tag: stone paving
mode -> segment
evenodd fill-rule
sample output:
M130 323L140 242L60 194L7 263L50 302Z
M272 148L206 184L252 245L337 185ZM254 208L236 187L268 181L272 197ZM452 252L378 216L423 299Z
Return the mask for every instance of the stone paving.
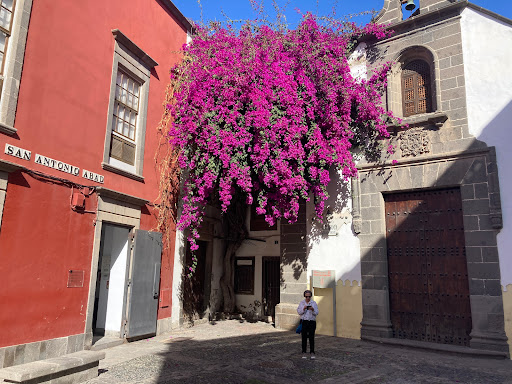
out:
M317 360L301 359L300 334L274 329L272 325L264 323L251 323L229 320L177 330L168 334L119 346L106 350L106 359L100 362L100 374L98 378L88 381L87 384L107 384L130 383L153 384L185 384L206 383L210 384L323 383L366 384L411 384L422 383L437 384L454 383L477 384L512 384L512 360L471 357L384 345L369 342L316 335Z

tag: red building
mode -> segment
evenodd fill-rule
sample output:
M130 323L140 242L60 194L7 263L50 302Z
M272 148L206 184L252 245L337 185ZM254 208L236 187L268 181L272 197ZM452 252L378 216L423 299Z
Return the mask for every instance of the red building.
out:
M95 334L123 339L158 333L170 328L171 296L174 244L162 252L161 234L155 232L156 220L152 204L158 196L158 177L154 161L159 139L156 129L160 121L169 68L179 57L175 54L187 40L190 23L169 0L111 0L104 2L1 0L0 25L1 94L0 105L0 282L0 368L30 362L90 348Z

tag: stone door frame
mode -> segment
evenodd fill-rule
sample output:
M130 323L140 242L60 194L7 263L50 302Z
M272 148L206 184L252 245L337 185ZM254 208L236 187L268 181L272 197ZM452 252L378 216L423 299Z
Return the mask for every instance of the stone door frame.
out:
M419 159L403 160L394 166L390 163L365 165L359 166L359 179L353 181L354 232L359 233L361 258L363 315L361 334L362 339L369 337L392 338L390 314L384 204L383 193L399 192L450 187L460 187L462 201L472 321L472 328L470 346L474 348L504 352L508 354L507 338L504 331L504 316L500 276L500 269L496 236L502 227L501 207L495 149L494 147L470 150L438 156L426 156Z

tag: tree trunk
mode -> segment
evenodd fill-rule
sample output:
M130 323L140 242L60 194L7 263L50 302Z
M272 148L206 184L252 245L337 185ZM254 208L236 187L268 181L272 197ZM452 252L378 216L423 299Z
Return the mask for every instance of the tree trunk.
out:
M245 221L246 217L246 211L245 194L238 191L234 195L229 208L223 218L224 235L226 244L226 250L223 259L223 274L220 281L221 290L223 295L223 312L230 313L234 312L235 308L234 276L235 258L236 252L247 237L248 233L246 227Z
M234 265L235 253L238 248L235 243L230 242L226 248L223 260L223 274L221 280L221 288L223 296L223 311L226 313L230 313L234 312L235 306L234 278Z

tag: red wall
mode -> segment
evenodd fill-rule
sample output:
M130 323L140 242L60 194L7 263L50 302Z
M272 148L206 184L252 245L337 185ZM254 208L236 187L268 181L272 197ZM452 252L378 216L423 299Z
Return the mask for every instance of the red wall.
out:
M77 214L70 209L70 189L66 187L39 181L28 175L17 172L10 175L0 237L0 274L1 278L0 301L0 346L12 345L84 332L92 251L94 214ZM68 270L84 270L84 288L67 288ZM96 206L96 195L87 199L86 208L90 209Z
M54 0L50 1L34 1L29 29L15 124L17 138L0 134L0 148L7 143L32 151L32 160L28 162L0 153L0 159L18 163L28 168L88 185L93 184L84 179L33 163L36 153L103 175L105 179L104 187L152 201L158 196L154 157L158 141L156 129L161 116L169 69L179 58L173 51L179 50L186 41L186 32L157 0L109 0L105 2ZM0 274L1 278L0 303L0 347L70 335L84 332L88 297L95 215L74 213L69 207L71 188L37 180L25 173L16 172L10 175L0 234ZM146 130L143 183L103 170L101 164L103 157L114 49L113 29L118 29L155 60L159 63L151 75ZM164 252L162 263L162 290L172 287L172 252ZM85 288L66 288L68 269L85 270ZM147 207L142 209L141 229L151 230L156 228L155 217ZM94 194L87 200L87 209L96 210L97 199ZM160 309L159 318L170 317L170 307Z

